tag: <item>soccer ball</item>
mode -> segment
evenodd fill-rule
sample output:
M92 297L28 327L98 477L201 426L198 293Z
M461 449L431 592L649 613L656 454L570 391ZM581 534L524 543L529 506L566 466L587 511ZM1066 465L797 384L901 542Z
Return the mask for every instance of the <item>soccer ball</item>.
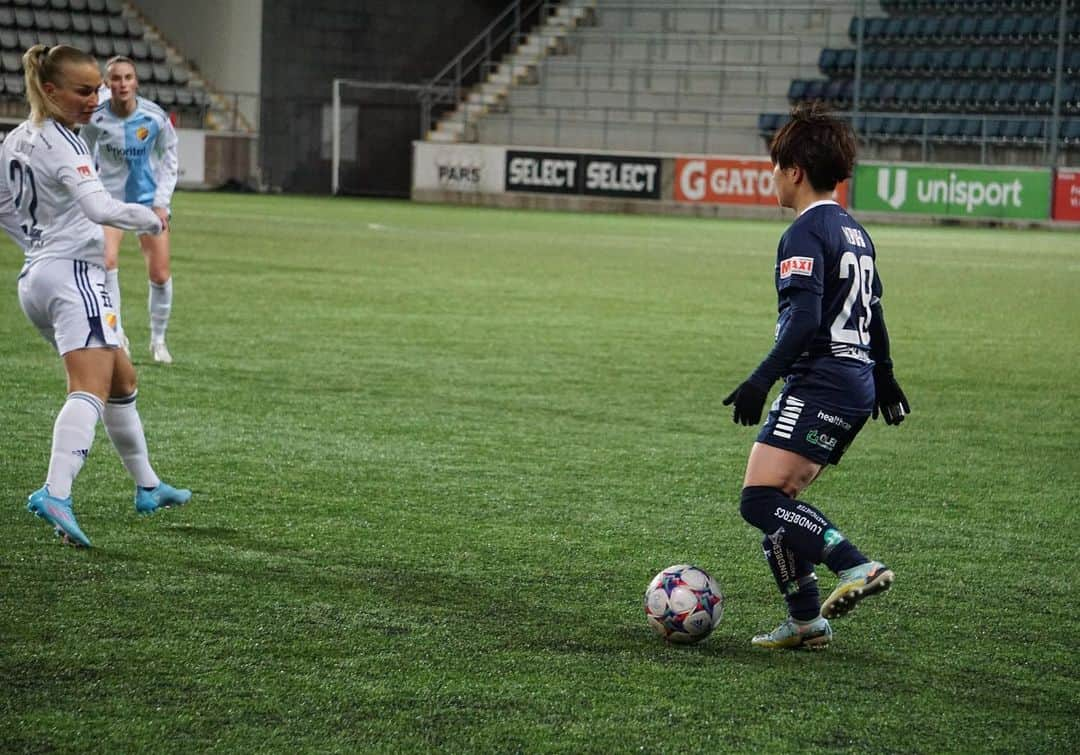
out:
M694 643L705 639L720 621L723 613L724 598L719 584L701 568L687 564L669 566L654 577L646 589L644 597L644 609L650 627L659 635L670 642L684 644Z

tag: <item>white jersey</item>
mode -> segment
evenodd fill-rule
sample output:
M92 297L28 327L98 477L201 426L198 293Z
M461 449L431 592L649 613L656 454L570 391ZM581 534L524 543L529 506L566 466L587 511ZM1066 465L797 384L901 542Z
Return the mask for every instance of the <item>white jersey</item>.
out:
M147 207L119 203L111 198L98 178L89 149L78 135L52 119L45 119L40 126L26 120L9 133L0 146L0 226L11 234L24 251L27 266L41 259L62 258L81 260L104 266L104 235L100 224L104 223L125 229L156 233L163 227L159 218Z
M177 135L167 114L156 104L141 97L136 97L136 106L131 115L123 118L114 113L108 100L99 105L90 122L83 126L80 132L94 156L102 182L113 197L121 201L141 204L152 207L169 208L178 177Z

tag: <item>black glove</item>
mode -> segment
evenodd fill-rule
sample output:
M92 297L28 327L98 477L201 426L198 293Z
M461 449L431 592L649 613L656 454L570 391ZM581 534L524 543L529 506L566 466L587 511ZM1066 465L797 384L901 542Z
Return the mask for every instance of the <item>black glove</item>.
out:
M733 422L748 426L759 424L764 404L767 397L767 391L762 390L749 382L745 381L722 402L726 406L734 403Z
M896 380L890 367L878 365L873 371L876 395L872 416L875 421L880 413L887 425L899 425L904 419L905 415L911 413L910 406L906 397Z

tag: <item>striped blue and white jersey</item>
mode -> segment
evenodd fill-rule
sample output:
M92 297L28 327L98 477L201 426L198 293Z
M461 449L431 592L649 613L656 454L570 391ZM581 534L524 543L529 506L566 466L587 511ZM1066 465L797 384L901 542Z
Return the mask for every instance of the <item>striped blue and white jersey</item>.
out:
M178 178L177 135L166 113L157 104L137 96L135 110L126 118L117 115L112 109L108 100L99 105L89 123L82 127L81 134L94 155L102 182L113 197L121 201L168 209Z
M51 119L45 119L40 126L26 120L9 133L0 146L0 213L3 217L3 226L23 248L27 263L49 257L81 259L104 266L103 230L89 219L79 205L79 200L87 195L105 190L97 175L89 148L77 134Z

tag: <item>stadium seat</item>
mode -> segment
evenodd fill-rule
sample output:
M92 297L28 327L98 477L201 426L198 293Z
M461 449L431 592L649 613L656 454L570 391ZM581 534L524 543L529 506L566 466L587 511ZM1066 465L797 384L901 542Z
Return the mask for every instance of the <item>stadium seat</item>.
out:
M152 64L142 60L136 59L134 64L136 76L140 83L140 87L144 83L148 84L153 82L154 78L154 73Z
M110 16L107 21L108 27L108 33L115 37L125 36L128 34L127 25L124 19L118 16Z
M818 67L821 72L827 76L834 76L837 70L838 51L831 48L823 48L819 56L818 63Z
M4 75L4 91L14 96L19 97L25 94L25 81L22 75L8 73Z
M173 87L166 85L157 85L157 96L156 100L159 105L166 109L168 109L177 104L176 92Z
M1060 134L1061 139L1068 144L1073 145L1080 144L1080 119L1069 119L1064 122Z
M0 55L0 68L6 73L18 73L22 71L22 62L21 57L18 52L5 50Z
M149 48L147 42L141 39L132 39L131 44L131 55L134 60L149 60Z
M4 29L0 29L0 49L7 50L15 50L19 49L19 44L18 33L12 29L6 28Z
M1023 128L1021 135L1023 141L1030 143L1045 141L1045 124L1044 120L1030 119L1024 122Z
M1046 82L1037 82L1034 87L1033 97L1030 102L1030 107L1033 112L1042 112L1047 113L1052 110L1054 99L1054 87L1052 83Z
M89 15L90 23L90 30L93 35L98 36L106 36L109 32L109 25L107 16L97 15Z
M87 10L93 13L104 13L106 9L105 0L87 0Z
M837 73L841 75L847 75L853 73L855 67L856 55L856 50L851 48L846 48L838 51L837 62Z
M156 62L163 62L166 58L166 50L162 44L155 42L151 42L149 45L149 57Z
M84 34L88 34L91 29L91 18L88 14L82 13L73 13L71 16L71 30L77 33Z
M993 89L988 102L982 103L988 110L1005 111L1012 111L1014 102L1017 83L1006 80L1003 80L993 83Z
M179 65L171 65L171 75L172 81L178 85L183 86L187 84L190 78L190 75L187 69Z
M89 53L93 51L93 43L91 38L87 35L75 34L72 37L71 45L85 52Z
M107 59L113 56L114 52L114 48L111 39L107 37L94 37L92 42L93 54L98 57Z
M168 65L160 64L152 64L153 74L153 78L156 84L168 84L172 82L172 74L171 69Z

